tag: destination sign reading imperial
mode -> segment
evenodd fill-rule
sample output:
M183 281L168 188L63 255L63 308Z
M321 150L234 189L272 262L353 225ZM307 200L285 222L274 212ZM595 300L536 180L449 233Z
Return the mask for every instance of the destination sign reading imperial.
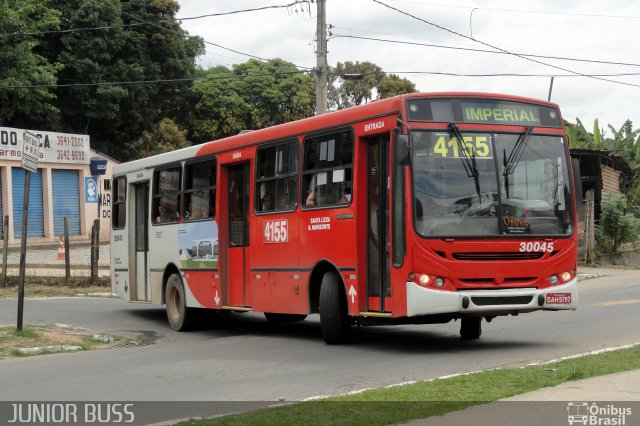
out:
M553 106L494 99L421 99L408 101L408 114L410 121L449 122L498 125L514 125L536 127L562 128L559 110Z
M4 127L0 127L0 160L17 161L21 161L24 142L24 136L25 132L35 135L39 140L38 161L49 163L90 164L90 139L88 135L71 134L12 128Z

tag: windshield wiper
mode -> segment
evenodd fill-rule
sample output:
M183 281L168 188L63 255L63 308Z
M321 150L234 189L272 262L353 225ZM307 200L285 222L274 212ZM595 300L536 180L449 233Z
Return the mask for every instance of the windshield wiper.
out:
M533 127L527 127L524 133L520 134L517 141L506 162L507 167L504 173L512 174L520 160L524 151L526 144L532 133Z
M509 199L509 175L513 173L522 156L527 142L531 135L533 128L531 127L527 127L524 133L520 134L508 158L506 156L506 150L503 150L503 166L504 170L503 173L505 184L506 195Z
M461 160L468 177L473 177L475 182L476 192L479 198L479 202L482 203L479 181L479 175L474 150L470 155L466 145L464 142L463 137L459 129L455 123L451 122L449 124L451 131L456 138L459 150L462 154Z

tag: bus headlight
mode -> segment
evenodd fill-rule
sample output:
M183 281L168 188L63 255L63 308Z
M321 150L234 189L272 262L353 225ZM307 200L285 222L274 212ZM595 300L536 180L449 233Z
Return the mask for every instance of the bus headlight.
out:
M571 280L572 276L571 272L563 272L560 276L561 279L563 283L568 281Z
M549 278L550 284L554 286L558 284L559 280L557 275L553 275Z
M434 282L435 287L436 287L440 288L444 286L444 279L440 277L437 277Z
M425 274L421 274L418 279L420 284L424 286L428 285L430 281L430 277L429 276Z

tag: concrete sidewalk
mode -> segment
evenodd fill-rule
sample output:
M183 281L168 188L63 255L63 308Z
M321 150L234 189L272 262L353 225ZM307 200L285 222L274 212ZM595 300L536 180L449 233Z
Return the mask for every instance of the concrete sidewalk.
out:
M640 425L640 369L631 371L567 382L553 387L549 387L498 401L473 406L466 409L424 419L414 420L404 424L414 426L456 426L460 425L489 426L505 425L532 426L547 425L551 426L572 424L570 418L579 405L581 410L580 414L588 416L584 423L580 420L574 419L575 424L614 424L627 426ZM621 410L626 410L624 416L620 415Z
M600 414L590 417L581 416L572 420L578 424L595 424L640 425L640 369L580 380L566 382L556 386L544 388L498 401L474 406L444 415L409 421L406 425L442 426L465 425L482 426L515 425L519 426L560 425L574 424L570 421L572 411L581 405L583 415L590 416L589 408L600 410ZM640 271L636 269L608 267L604 268L580 266L577 273L579 280L618 275L640 275ZM614 414L621 409L630 410L630 414L622 416Z

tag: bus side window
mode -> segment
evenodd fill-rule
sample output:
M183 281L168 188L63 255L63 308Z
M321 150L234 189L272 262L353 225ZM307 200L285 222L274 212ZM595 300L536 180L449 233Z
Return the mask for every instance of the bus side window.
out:
M215 214L216 164L214 159L185 165L185 177L184 202L185 210L183 215L184 221L208 219L213 218Z
M255 185L255 209L256 213L293 210L297 205L298 162L299 142L295 140L259 149L257 155L258 170Z
M153 223L174 223L179 221L180 217L180 200L181 166L175 166L170 168L154 171L154 181L152 211Z
M114 229L121 229L125 227L126 215L126 178L123 176L113 179L113 191L112 198L113 202L112 207L112 225Z
M350 204L352 196L353 139L351 131L336 133L306 139L304 147L305 156L303 163L305 167L303 171L303 187L306 191L302 194L304 207L329 206L336 206Z

